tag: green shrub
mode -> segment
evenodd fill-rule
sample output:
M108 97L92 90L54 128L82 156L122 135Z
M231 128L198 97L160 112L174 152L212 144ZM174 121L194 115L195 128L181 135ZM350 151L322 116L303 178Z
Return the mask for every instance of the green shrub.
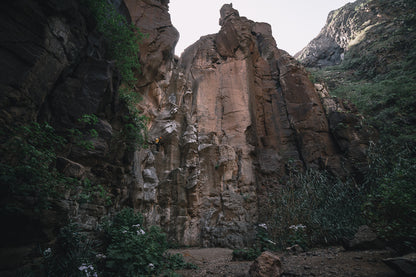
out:
M93 264L96 259L96 252L92 249L96 248L92 240L89 239L81 233L79 227L75 224L72 223L62 228L61 228L53 249L48 248L43 251L45 275L53 277L56 276L77 276L81 277L90 276L97 276L97 271Z
M255 260L259 255L260 257L261 252L259 249L251 248L246 248L242 249L234 249L232 253L234 262L235 261L250 261Z
M96 20L97 24L97 29L103 34L106 41L110 57L116 61L116 65L120 72L124 83L131 87L134 85L137 80L134 75L134 73L139 71L140 67L138 53L139 55L139 43L143 37L143 35L137 27L127 22L126 18L119 14L115 9L108 1L100 0L86 0L84 1Z
M372 188L367 201L363 207L367 219L369 223L378 233L381 237L398 250L403 252L416 250L416 158L414 157L415 149L396 146L393 148L386 146L374 150L371 156L372 161L370 171L368 175L368 183ZM393 151L396 155L387 155Z
M35 201L35 210L49 208L51 198L55 197L58 189L74 181L59 173L54 167L56 159L56 153L63 147L65 140L55 133L54 129L46 123L42 124L33 122L32 124L8 129L3 129L2 132L7 135L5 140L1 142L0 155L0 184L2 192L2 196L8 199L16 197L32 197Z
M270 194L268 200L264 207L268 237L281 248L298 244L304 248L313 245L338 243L340 239L353 235L358 226L363 223L361 212L361 206L364 200L364 193L354 185L353 181L342 181L325 172L314 170L308 170L305 172L295 172L290 174L290 180L277 191Z
M126 208L121 211L110 221L106 221L103 225L103 229L107 246L105 267L103 271L104 276L144 276L161 274L166 275L173 274L172 269L187 265L181 258L181 256L175 255L170 256L165 253L168 247L166 236L158 227L154 226L147 228L143 225L143 217L139 214L135 213L132 209Z
M107 43L107 48L109 52L109 56L116 61L116 65L121 75L123 84L119 91L120 99L125 102L129 112L129 118L127 119L121 132L121 137L129 146L129 148L134 149L139 146L144 146L147 140L146 136L147 122L146 117L142 116L137 108L137 104L141 101L141 95L133 89L137 81L135 74L140 71L139 54L139 44L144 36L137 27L127 22L126 18L119 14L109 2L102 0L84 0L84 1L97 22L97 28L103 35Z

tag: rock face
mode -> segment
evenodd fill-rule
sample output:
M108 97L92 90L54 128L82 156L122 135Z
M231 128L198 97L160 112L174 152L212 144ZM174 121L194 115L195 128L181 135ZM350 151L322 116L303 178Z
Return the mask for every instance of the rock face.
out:
M337 120L328 120L328 115L343 113L344 107L334 102L332 111L324 95L319 93L309 79L306 71L300 64L284 51L277 48L269 25L248 20L227 4L222 7L220 21L221 29L218 34L205 36L186 49L174 68L165 74L165 79L142 88L146 95L141 106L150 119L149 134L151 139L162 137L159 152L155 147L138 152L135 166L140 186L136 206L146 210L148 221L162 225L179 244L193 245L238 247L252 243L255 236L254 225L261 220L262 200L270 189L282 184L281 180L286 176L288 167L326 169L338 175L344 175L353 167L344 154L348 153L361 160L362 149L349 146L360 140L356 145L365 145L366 139L359 136L335 139L330 125ZM154 172L157 177L150 182L143 181L145 172Z
M368 0L359 0L352 3L347 4L341 8L333 11L329 14L325 25L317 36L303 49L294 57L307 67L320 67L340 64L344 58L344 56L351 48L360 44L360 49L365 50L372 45L373 41L379 39L383 33L383 41L395 32L403 23L397 20L397 15L405 14L415 8L411 1L404 0L400 1ZM387 49L381 47L377 53L384 57L394 53L383 53ZM381 63L387 63L384 59Z
M81 204L66 195L56 201L47 216L36 217L30 211L14 218L10 227L3 230L6 250L15 249L21 260L39 243L52 243L57 229L68 218L78 221L86 231L94 230L102 216L110 214L124 206L131 206L143 213L148 223L162 226L172 240L184 245L241 247L252 243L255 238L255 225L262 220L263 200L273 188L283 184L289 167L325 169L340 176L360 170L354 166L362 160L367 138L358 132L342 131L333 132L346 118L353 126L360 124L359 118L350 111L344 112L347 106L328 97L323 89L312 84L305 69L286 52L277 48L269 24L257 23L240 16L231 4L222 6L220 21L221 29L218 34L205 36L185 50L179 60L173 55L179 32L171 25L167 1L147 0L114 1L119 11L124 14L147 35L141 44L140 57L142 67L135 89L144 97L139 107L149 119L149 142L161 137L159 145L134 151L116 138L125 123L126 108L118 99L119 77L113 63L106 59L102 39L96 31L87 11L76 1L25 1L1 2L0 17L1 30L0 53L3 62L0 70L1 102L0 123L4 125L21 124L33 121L47 121L59 131L80 126L76 120L85 114L97 114L97 137L88 138L94 149L86 150L71 144L57 159L56 168L66 175L99 184L111 194L112 205L99 200ZM38 231L28 237L23 228L28 222Z
M356 234L355 234L353 239L345 241L344 244L344 248L348 250L362 250L377 249L381 249L385 248L385 244L369 226L365 225L361 226L360 226Z

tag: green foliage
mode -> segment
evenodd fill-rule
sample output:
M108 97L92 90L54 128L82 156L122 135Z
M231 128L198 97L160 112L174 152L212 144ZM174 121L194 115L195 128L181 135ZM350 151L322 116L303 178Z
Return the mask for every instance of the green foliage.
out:
M126 207L111 219L104 220L101 226L102 235L95 241L82 234L78 226L72 223L62 228L53 248L44 249L42 253L44 258L44 270L46 276L127 276L179 276L173 271L182 268L195 268L195 266L184 261L182 255L178 254L171 255L166 253L167 247L166 235L161 232L160 228L153 226L147 229L143 223L143 216Z
M110 56L117 61L116 62L117 67L120 71L123 81L132 88L137 80L134 75L134 72L139 70L140 67L138 55L139 51L139 43L142 39L143 35L136 26L127 22L126 18L119 14L109 2L102 0L84 0L96 20L98 29L104 36L107 42L107 46Z
M137 93L127 88L120 88L120 96L121 100L125 102L129 110L129 117L125 117L125 123L121 132L121 138L128 144L130 149L134 149L139 146L145 146L147 141L147 132L146 132L148 120L145 116L141 115L139 111L136 106L141 100L141 96Z
M80 191L77 194L77 198L78 202L83 203L89 203L94 201L103 200L105 205L111 205L112 203L111 197L109 194L101 184L94 184L87 178L79 182L79 186L78 187Z
M329 67L319 70L313 70L313 75L319 79L327 82L332 94L352 101L370 124L376 127L379 132L379 140L372 145L368 154L369 166L366 175L366 186L370 191L363 207L367 222L387 241L399 251L416 250L416 223L415 219L416 205L416 177L415 173L416 163L415 157L416 149L416 88L415 84L416 68L416 32L414 32L416 24L416 2L411 0L399 1L376 0L371 2L383 13L389 14L392 19L376 25L367 31L365 39L358 44L350 47L345 56L343 63L338 66Z
M1 159L0 168L0 184L3 197L11 198L16 197L32 197L35 201L36 210L49 208L50 198L55 196L58 188L72 181L72 179L65 177L57 172L54 166L57 151L63 147L65 140L56 134L53 128L47 124L31 123L33 124L13 128L9 130L3 129L2 132L7 135L5 140L1 142L0 155Z
M106 257L104 276L143 276L163 274L165 276L172 275L172 269L186 265L179 255L170 256L165 253L168 247L166 235L161 232L160 228L153 226L147 229L143 224L143 218L140 214L136 214L132 209L126 208L119 212L111 221L107 221L103 224L103 228L107 244Z
M82 117L78 119L78 123L79 122L86 124L90 126L93 126L98 123L99 119L98 118L95 114L85 114L81 116Z
M113 6L106 1L102 0L84 0L96 20L98 29L104 36L107 42L107 48L112 59L116 60L116 64L122 76L123 86L119 91L120 99L126 103L129 113L129 117L126 122L121 133L121 138L133 149L139 146L143 146L147 140L146 137L147 120L144 116L140 115L137 105L141 99L140 95L134 90L134 86L137 81L135 76L135 72L139 72L140 68L139 59L139 44L144 36L136 26L129 24L125 18L117 12Z
M251 248L246 248L242 249L234 249L232 253L234 262L235 261L250 261L255 260L259 255L260 257L261 252L259 249Z
M90 139L98 138L98 133L94 127L98 122L98 117L93 114L85 114L78 119L78 123L82 124L82 128L72 128L68 130L71 142L78 146L82 147L86 150L93 150L94 146Z
M370 155L371 160L370 167L367 179L368 184L372 189L364 206L364 211L368 221L373 228L377 231L380 236L386 240L399 251L412 251L416 250L416 158L414 157L415 149L407 147L398 147L396 144L393 148L386 146L378 148L372 148ZM390 154L395 151L395 155Z
M266 205L266 216L267 236L281 248L298 244L303 247L306 247L319 244L329 244L338 242L342 238L350 236L354 233L356 229L363 221L361 215L361 206L364 199L363 192L350 181L342 181L325 172L321 172L316 170L308 170L305 172L291 172L289 181L277 191L269 195Z
M96 270L94 268L93 263L96 259L96 254L93 250L95 246L93 242L80 232L79 227L75 224L69 224L61 229L53 249L50 248L43 250L44 264L45 275L53 277L56 276L77 276L81 277L90 276L97 276Z

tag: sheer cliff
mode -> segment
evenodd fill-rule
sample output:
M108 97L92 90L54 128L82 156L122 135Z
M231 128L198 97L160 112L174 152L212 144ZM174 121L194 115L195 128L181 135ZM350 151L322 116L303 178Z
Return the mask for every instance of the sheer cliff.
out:
M360 117L352 113L353 109L331 99L322 86L319 93L302 66L284 51L277 48L269 24L250 21L229 5L224 5L221 10L220 24L221 28L218 34L205 36L184 51L175 68L162 80L146 91L142 104L145 112L150 116L149 139L161 138L159 150L154 147L139 152L140 173L153 177L141 184L143 207L148 210L149 219L163 226L177 241L188 245L221 246L243 246L253 241L255 233L254 225L262 220L263 199L274 189L283 184L289 167L325 169L340 177L349 173L358 174L360 165L365 159L365 152L368 136L364 131L352 126L360 126ZM339 128L340 122L346 122L345 128Z
M14 252L10 259L3 259L2 269L12 268L34 255L39 244L52 245L58 229L70 220L80 223L85 232L94 232L101 218L127 206L142 212L149 224L160 225L176 243L186 245L239 247L252 244L255 238L255 226L265 218L263 202L269 193L284 184L291 169L303 170L311 168L326 170L339 177L351 174L359 178L369 137L361 125L361 119L348 104L330 98L325 88L313 84L303 66L283 50L277 48L269 24L254 22L240 15L230 4L220 8L220 33L205 36L186 49L180 59L173 55L179 32L171 25L167 0L136 0L114 1L114 5L147 35L141 43L139 56L142 67L134 90L143 97L138 107L148 119L148 147L133 149L120 139L126 124L127 108L119 96L120 77L114 63L106 55L104 42L88 12L78 1L20 1L1 3L1 29L0 54L3 61L1 68L1 104L0 122L8 131L13 126L46 121L60 134L65 135L67 131L85 127L78 120L85 115L95 115L97 120L94 124L95 135L86 138L91 147L84 149L69 139L49 168L90 185L83 202L76 196L80 189L65 187L51 199L50 208L36 213L33 206L36 195L16 195L11 178L2 178L2 221L10 223L2 231L2 253ZM2 165L17 160L6 146L10 133L1 132ZM110 201L100 198L94 188L99 189ZM35 230L28 235L27 228ZM12 206L19 209L6 209Z

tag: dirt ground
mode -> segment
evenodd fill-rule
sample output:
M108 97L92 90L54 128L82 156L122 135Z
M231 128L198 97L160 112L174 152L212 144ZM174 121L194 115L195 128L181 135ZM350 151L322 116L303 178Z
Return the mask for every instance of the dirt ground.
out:
M383 263L382 259L393 256L388 250L347 251L340 247L329 247L331 248L309 250L305 252L293 254L284 252L275 252L275 254L281 258L283 272L281 276L318 276L363 277L367 276L376 277L389 277L398 276L395 272ZM173 253L181 253L187 262L190 262L198 266L198 269L177 270L177 272L185 277L210 276L232 277L249 277L248 272L252 262L232 261L232 250L224 248L189 248L172 250Z

